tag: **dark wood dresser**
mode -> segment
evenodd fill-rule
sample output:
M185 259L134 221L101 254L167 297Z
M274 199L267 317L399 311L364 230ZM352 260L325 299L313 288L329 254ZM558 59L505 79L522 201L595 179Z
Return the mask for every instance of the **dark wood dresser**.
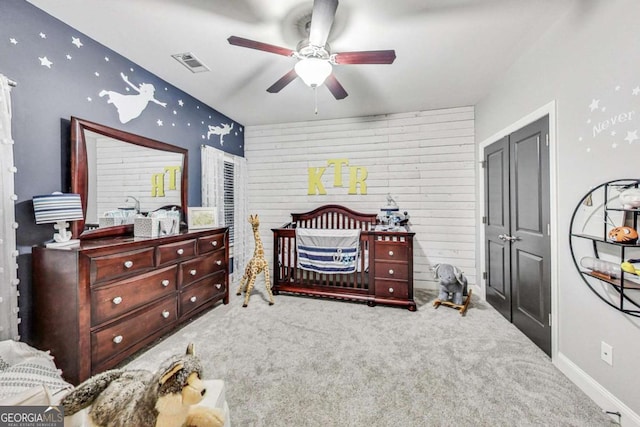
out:
M115 237L82 241L80 247L68 249L33 248L33 316L32 344L43 350L50 350L66 381L76 384L95 374L111 368L156 339L172 331L182 323L210 308L220 301L227 305L229 300L228 283L229 246L227 228L217 228L157 238Z

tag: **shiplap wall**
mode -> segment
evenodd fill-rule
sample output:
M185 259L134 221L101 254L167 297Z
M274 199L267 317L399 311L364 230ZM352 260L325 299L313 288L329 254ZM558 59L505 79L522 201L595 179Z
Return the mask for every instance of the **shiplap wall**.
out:
M261 221L260 230L268 261L272 260L273 236L271 229L290 221L290 212L304 212L329 203L340 204L361 212L376 213L385 205L387 192L393 196L402 211L408 211L412 230L416 233L414 244L414 279L416 287L434 288L435 284L431 268L435 263L448 263L461 267L471 283L476 283L475 260L475 182L474 107L460 107L447 109L355 118L271 125L249 126L245 127L245 154L248 165L248 189L249 213L259 213ZM342 167L343 187L334 187L334 168L328 166L327 160L346 157L350 166L362 166L367 168L367 194L348 195L349 167ZM327 167L322 179L327 195L308 195L308 168Z

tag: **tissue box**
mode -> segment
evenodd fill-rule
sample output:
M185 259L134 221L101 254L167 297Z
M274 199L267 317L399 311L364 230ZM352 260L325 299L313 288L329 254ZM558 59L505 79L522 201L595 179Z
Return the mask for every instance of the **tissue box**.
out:
M113 226L120 225L122 222L121 218L107 217L99 217L98 219L98 223L99 227L108 227Z
M146 217L142 218L136 218L134 222L134 237L158 237L160 228L159 223L159 219L152 217Z

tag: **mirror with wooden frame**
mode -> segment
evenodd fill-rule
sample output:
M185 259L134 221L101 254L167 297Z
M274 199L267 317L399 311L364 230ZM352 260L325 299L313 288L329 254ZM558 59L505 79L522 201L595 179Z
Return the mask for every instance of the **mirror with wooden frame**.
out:
M133 230L133 218L162 208L173 207L180 208L183 218L187 207L188 180L187 176L188 150L183 148L78 118L71 117L71 192L80 194L85 219L71 223L71 228L74 237L82 239L131 234ZM115 217L127 217L127 220L117 220L115 225L109 219Z

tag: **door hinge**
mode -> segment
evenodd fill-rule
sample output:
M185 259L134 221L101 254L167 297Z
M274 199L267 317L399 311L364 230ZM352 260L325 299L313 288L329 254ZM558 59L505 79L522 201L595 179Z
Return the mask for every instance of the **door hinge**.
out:
M485 162L484 160L480 162L482 168L485 169L486 167L486 160Z
M548 326L550 326L551 328L552 324L552 315L550 312L548 315Z
M487 222L487 218L488 217L484 216L482 218L482 224L486 224Z
M488 274L487 276L487 272L483 272L482 275L482 279L487 280Z

